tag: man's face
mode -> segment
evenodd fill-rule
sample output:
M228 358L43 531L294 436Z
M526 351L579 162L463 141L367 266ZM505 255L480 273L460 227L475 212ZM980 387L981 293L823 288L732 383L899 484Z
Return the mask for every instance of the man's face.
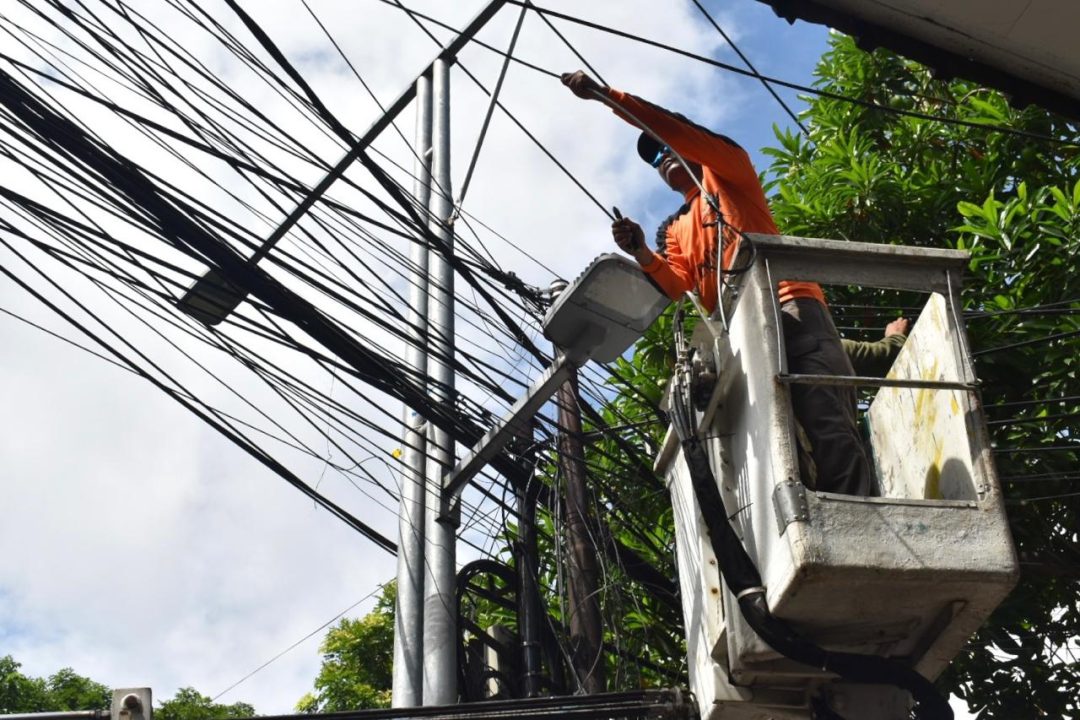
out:
M682 164L677 161L670 151L662 151L659 162L656 166L659 174L666 184L677 192L683 194L693 187L694 183L690 175ZM700 165L693 163L688 163L699 178L701 173Z

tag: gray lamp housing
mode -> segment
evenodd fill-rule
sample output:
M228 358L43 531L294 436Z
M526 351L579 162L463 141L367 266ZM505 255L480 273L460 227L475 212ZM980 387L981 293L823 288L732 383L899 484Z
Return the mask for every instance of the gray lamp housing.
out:
M646 276L636 262L617 254L605 254L595 259L560 295L546 314L543 324L545 336L564 352L568 360L579 366L589 359L603 363L614 361L634 343L671 302Z

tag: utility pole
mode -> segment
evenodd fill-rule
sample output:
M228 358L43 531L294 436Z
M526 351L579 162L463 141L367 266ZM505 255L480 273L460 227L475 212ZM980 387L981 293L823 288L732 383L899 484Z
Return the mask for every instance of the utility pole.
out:
M538 554L536 514L540 482L535 476L530 461L534 455L531 430L517 438L519 455L525 460L527 470L522 473L521 482L516 482L516 502L518 518L518 537L515 546L515 557L518 580L517 616L521 649L522 693L525 698L539 697L542 675L541 618L542 610L537 579L538 575Z
M424 548L426 505L425 489L427 445L424 419L413 408L405 407L403 422L403 449L400 497L398 555L392 696L393 707L414 707L423 704L423 634L425 562ZM410 252L411 267L405 360L408 367L421 379L427 375L427 320L429 251L425 241L419 239L412 244ZM431 186L432 114L432 85L430 75L421 75L416 81L416 149L414 190L421 213L429 207Z
M571 658L578 683L587 695L605 691L605 669L601 655L602 627L599 602L596 548L589 526L585 482L586 475L581 416L577 398L577 373L574 369L567 381L561 385L556 395L559 433L558 442L559 466L566 483L566 538L567 546L569 621L571 637ZM550 287L553 298L566 287L564 282L558 281Z
M456 498L447 498L450 508L444 506L443 478L454 466L454 443L446 431L434 428L429 435L426 493L428 510L425 523L426 577L424 602L423 701L425 705L447 705L457 702L457 681L456 533L459 517L459 505ZM442 253L431 253L428 297L430 395L433 402L453 408L456 402L452 361L454 353L454 306L453 269ZM441 57L433 63L433 135L431 231L452 252L453 234L450 219L453 210L450 169L450 113L449 58Z

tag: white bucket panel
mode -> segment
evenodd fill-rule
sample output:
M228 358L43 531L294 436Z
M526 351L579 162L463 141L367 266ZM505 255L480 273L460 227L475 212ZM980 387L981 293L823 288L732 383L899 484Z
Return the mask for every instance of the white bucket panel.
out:
M874 465L881 487L881 496L892 498L972 500L977 496L967 422L972 402L971 394L965 391L886 387L879 390L869 410ZM950 350L956 345L948 323L945 297L934 292L923 310L889 373L888 378L962 381L961 371L956 354Z
M728 700L746 700L750 694L728 685L725 675L711 659L715 646L723 644L724 614L719 570L691 484L687 467L682 455L672 453L672 462L666 479L671 495L677 533L677 563L684 617L691 689L696 697L709 699L713 702ZM669 436L668 441L674 446L674 437Z

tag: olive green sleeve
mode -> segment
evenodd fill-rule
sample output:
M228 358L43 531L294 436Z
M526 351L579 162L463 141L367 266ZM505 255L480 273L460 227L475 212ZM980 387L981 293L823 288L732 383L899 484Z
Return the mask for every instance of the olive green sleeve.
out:
M841 340L844 350L850 359L856 375L868 377L883 377L887 374L904 343L907 336L902 334L895 334L874 342L865 342L846 339Z

